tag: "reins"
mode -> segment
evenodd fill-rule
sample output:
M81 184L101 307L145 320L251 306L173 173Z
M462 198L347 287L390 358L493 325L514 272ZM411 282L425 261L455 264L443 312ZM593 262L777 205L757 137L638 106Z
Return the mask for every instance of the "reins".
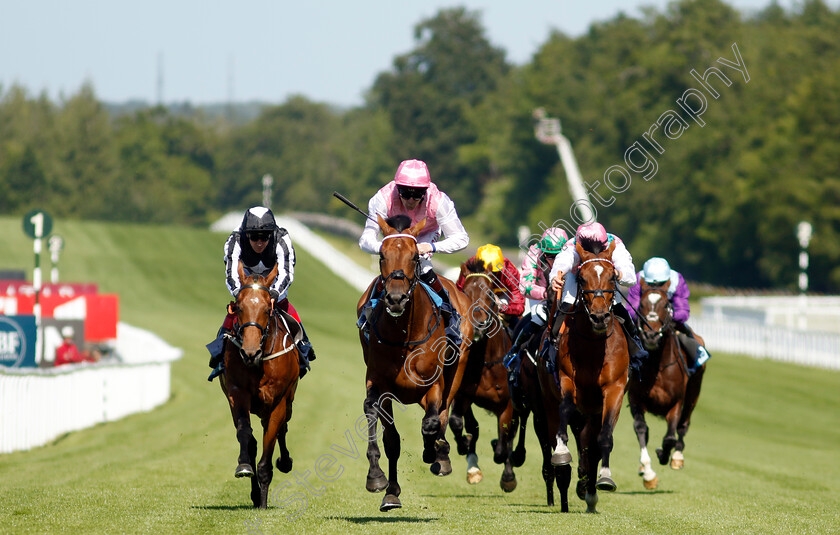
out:
M242 348L242 338L243 332L246 327L251 326L258 328L261 333L260 347L265 351L265 345L270 331L273 324L276 339L277 328L279 324L278 320L278 316L275 312L272 301L270 303L269 320L265 326L257 322L248 322L238 325L235 336L226 332L225 337L241 350ZM295 344L291 343L290 345L281 350L262 357L258 360L261 362L273 359L290 352L295 348ZM253 283L248 285L244 285L240 288L240 292L245 289L250 289L264 291L271 294L270 288L259 284ZM284 335L284 343L290 336L291 330L284 320L283 321L287 331Z

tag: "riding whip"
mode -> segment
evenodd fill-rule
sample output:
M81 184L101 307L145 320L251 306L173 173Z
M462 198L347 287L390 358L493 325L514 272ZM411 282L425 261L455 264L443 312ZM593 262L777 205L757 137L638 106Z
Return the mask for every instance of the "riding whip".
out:
M334 191L333 194L338 199L370 220L378 223L378 221L368 214L359 208L352 202L348 199L339 193Z

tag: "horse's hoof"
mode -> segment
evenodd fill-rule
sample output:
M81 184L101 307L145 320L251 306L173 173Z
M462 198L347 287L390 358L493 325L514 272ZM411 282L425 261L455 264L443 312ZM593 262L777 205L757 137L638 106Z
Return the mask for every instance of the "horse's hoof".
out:
M675 470L679 470L683 468L684 466L684 460L682 459L673 458L670 463L670 467Z
M645 472L645 466L642 464L639 465L638 474L639 476L643 476Z
M241 463L236 469L234 474L236 478L246 477L250 478L254 476L254 471L251 465L246 463Z
M430 471L434 474L438 476L446 476L452 473L452 469L450 461L436 461L430 465Z
M643 480L644 488L648 490L653 490L657 488L658 486L658 481L659 483L658 477L654 477L653 479L649 481L647 480Z
M278 470L282 473L289 473L292 469L293 465L293 461L291 457L284 458L278 458L276 462L276 466Z
M480 483L483 479L483 475L480 469L476 467L468 469L466 480L470 484L476 484Z
M436 453L433 447L424 447L422 458L424 463L430 464L434 462L436 457Z
M384 475L381 475L377 477L372 477L368 476L366 483L366 491L373 493L380 492L386 489L388 485L388 482Z
M669 459L669 455L665 454L665 452L660 448L656 448L655 452L659 461L661 465L665 465L668 463Z
M563 466L571 464L572 457L570 452L565 452L560 454L556 453L552 454L550 461L553 466Z
M401 508L401 503L399 499L396 495L390 494L386 494L383 498L382 503L380 506L380 512L387 512L393 509Z
M606 492L614 492L617 487L613 480L608 477L600 477L596 483L596 489Z
M517 485L517 481L514 475L508 480L506 480L504 474L503 475L500 481L500 486L502 490L506 493L512 492L516 489Z

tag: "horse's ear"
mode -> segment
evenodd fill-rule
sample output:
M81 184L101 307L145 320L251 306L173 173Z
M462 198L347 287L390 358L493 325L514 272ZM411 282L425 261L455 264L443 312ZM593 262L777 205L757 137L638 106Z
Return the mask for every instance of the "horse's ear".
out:
M579 256L582 261L588 260L594 256L592 253L590 253L583 248L580 243L576 241L575 246L577 252Z
M406 232L410 234L416 238L420 233L425 226L428 219L425 218L419 222L415 225L407 230Z
M601 254L606 257L611 258L616 246L616 241L614 240L610 242L610 243L606 250L607 255Z
M664 283L660 288L662 291L667 292L670 286L671 282L670 278L669 280Z
M274 282L275 281L278 274L279 263L275 263L275 265L269 273L266 278L266 286L271 286Z
M466 261L465 262L461 264L460 271L460 276L462 277L466 277L466 276L469 272Z
M643 293L648 290L649 286L644 278L641 278L640 280L640 284L641 292Z
M240 282L240 283L244 284L244 282L247 277L244 270L244 265L241 259L238 263L238 274Z
M377 221L380 228L385 236L398 232L394 228L389 225L381 215L377 215Z

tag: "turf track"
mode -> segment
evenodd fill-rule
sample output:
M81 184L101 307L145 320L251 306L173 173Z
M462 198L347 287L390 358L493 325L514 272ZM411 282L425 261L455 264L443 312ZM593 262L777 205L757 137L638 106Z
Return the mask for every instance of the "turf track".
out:
M685 470L678 472L659 467L660 489L645 492L636 473L638 454L626 401L619 422L611 465L618 492L601 496L598 515L584 515L585 504L572 497L570 515L546 507L536 441L529 430L529 457L517 473L520 487L508 495L497 487L502 468L492 463L489 442L495 424L487 414L478 414L483 432L478 449L486 480L475 487L465 483L465 460L454 457L454 474L444 479L432 476L420 458L420 409L415 406L396 416L404 447L400 465L403 509L384 514L377 511L381 496L364 491L367 462L353 423L361 414L364 372L353 320L356 293L301 251L291 298L306 323L319 355L312 372L302 381L294 407L289 444L296 471L318 494L305 490L292 475L276 473L272 486L274 507L258 512L250 507L247 482L233 477L238 449L227 406L216 383L208 383L205 344L215 333L229 297L222 283L221 251L224 236L194 229L57 221L54 230L66 239L60 266L63 281L97 281L102 292L119 292L121 320L154 331L186 351L184 358L173 366L172 400L157 410L68 435L35 450L0 456L0 533L489 533L501 530L510 533L828 533L840 531L840 373L717 353L709 365L704 387L687 441ZM34 255L17 218L0 218L1 267L31 270ZM322 482L315 475L317 459L328 453L340 460L341 472L333 471L334 481ZM651 420L652 442L659 443L665 423Z

